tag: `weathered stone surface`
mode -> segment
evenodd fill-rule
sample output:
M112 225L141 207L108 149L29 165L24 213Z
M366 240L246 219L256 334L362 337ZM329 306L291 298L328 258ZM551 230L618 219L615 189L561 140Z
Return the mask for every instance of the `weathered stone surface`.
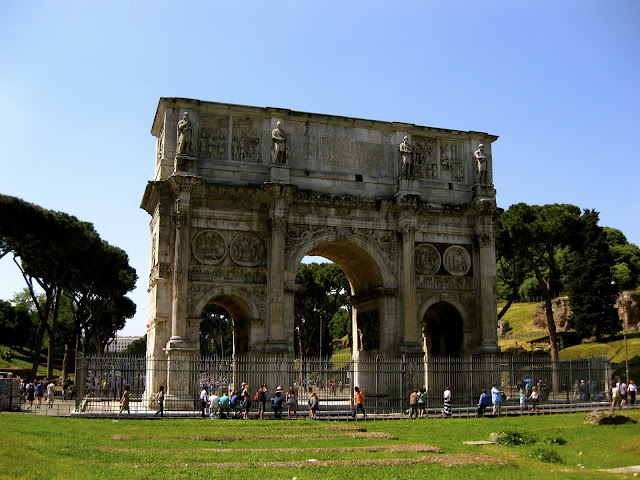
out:
M175 98L161 98L151 132L158 138L154 181L148 183L141 205L151 216L151 270L149 283L148 352L155 358L178 358L171 350L199 352L199 326L202 310L209 302L223 306L233 318L235 351L240 354L292 354L294 350L294 302L296 270L305 255L321 255L338 264L349 278L352 290L353 352L366 359L382 355L466 355L498 351L497 333L494 224L496 205L490 144L498 137L481 132L457 131L416 125ZM151 376L153 392L163 379Z
M572 312L568 298L557 298L552 301L552 308L554 316L554 321L556 325L556 329L559 331L564 331L567 326L567 319L571 316ZM536 310L533 317L533 324L536 328L547 329L547 323L544 303L541 303L536 306Z
M631 423L636 425L637 421L625 415L608 411L594 411L586 415L584 421L585 424L598 425L613 425Z

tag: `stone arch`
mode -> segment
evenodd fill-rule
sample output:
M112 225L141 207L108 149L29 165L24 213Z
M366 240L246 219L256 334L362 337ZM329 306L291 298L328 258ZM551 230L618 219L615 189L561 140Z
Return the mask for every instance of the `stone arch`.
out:
M251 338L255 333L253 327L260 327L262 322L259 322L259 309L253 298L243 290L235 287L227 286L214 288L203 294L194 302L192 312L192 318L200 318L202 311L207 304L214 303L224 308L229 314L233 320L234 334L234 353L249 353L251 344Z
M384 255L377 246L357 236L348 234L339 237L333 232L315 236L299 244L289 257L287 264L287 280L294 281L297 267L306 255L316 255L325 257L340 266L349 279L352 287L352 293L361 294L376 288L395 288L396 277L390 270L384 259Z
M395 277L385 262L382 252L374 245L354 235L346 235L338 236L334 233L327 233L309 239L300 244L289 258L286 275L288 282L294 283L297 267L306 255L322 256L330 260L340 267L347 277L351 287L353 346L353 352L389 353L394 346L398 327L392 321L395 302L393 295L389 293L395 287ZM293 306L293 295L291 295L291 303Z
M442 356L461 356L464 349L464 326L468 317L468 313L457 299L448 295L435 295L424 302L419 311L419 319L421 319L421 329L423 333L423 340L424 350L427 355Z

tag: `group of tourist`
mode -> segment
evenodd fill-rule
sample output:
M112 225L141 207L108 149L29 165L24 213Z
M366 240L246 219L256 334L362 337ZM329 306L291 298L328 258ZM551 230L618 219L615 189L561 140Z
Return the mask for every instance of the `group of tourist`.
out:
M637 386L633 380L629 380L627 385L622 379L618 378L616 382L612 381L609 386L609 393L611 401L611 406L612 410L616 408L622 408L628 404L631 405L635 405L636 403Z
M42 407L43 400L47 401L47 408L53 408L55 397L55 383L51 380L46 380L46 381L34 379L32 382L27 382L26 380L22 380L20 387L20 392L21 402L27 403L27 409L31 410L36 402L35 408L38 409Z
M256 405L257 413L256 419L264 419L266 410L270 408L275 419L281 419L285 406L287 410L287 419L298 418L298 401L294 387L289 387L286 394L280 385L275 390L273 396L270 396L267 384L262 384L256 393L251 396L249 385L243 382L239 390L233 390L230 394L223 391L220 397L212 387L211 392L206 385L202 385L199 396L201 416L216 419L238 418L249 419L252 406ZM356 386L354 392L352 417L356 418L358 413L362 413L363 417L366 418L365 401L364 393ZM319 397L312 387L308 387L308 396L307 403L310 419L317 419L317 413L319 405ZM151 398L152 402L158 402L159 409L154 415L164 416L164 404L165 398L164 387L160 386L158 392ZM120 410L117 417L125 410L129 413L129 404L130 386L126 385L123 395L120 401Z
M252 406L256 406L258 419L264 419L265 413L269 408L273 413L275 419L281 419L285 406L287 410L287 418L297 418L297 413L298 402L294 387L289 387L286 394L281 386L277 386L272 396L270 396L267 384L262 384L256 393L251 395L249 385L243 382L239 390L233 390L230 394L223 391L222 395L218 396L213 388L209 393L208 386L203 385L199 396L201 413L202 417L209 417L213 419L238 418L249 419ZM309 394L308 403L310 418L315 419L319 401L316 394L310 386L308 390Z

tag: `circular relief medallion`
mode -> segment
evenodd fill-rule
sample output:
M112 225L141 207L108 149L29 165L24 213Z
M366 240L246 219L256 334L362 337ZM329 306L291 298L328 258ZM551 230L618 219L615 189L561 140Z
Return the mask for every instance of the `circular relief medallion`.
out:
M263 261L265 253L264 247L260 239L255 235L247 233L243 233L236 236L232 241L230 247L230 255L234 262L242 266L255 266Z
M218 232L214 230L206 230L197 234L192 243L192 250L194 255L199 262L203 264L212 265L218 264L225 258L227 251L227 245L223 236Z
M441 256L437 249L432 244L422 244L417 247L415 253L416 272L421 275L433 275L439 271L441 264Z
M471 259L469 254L466 249L458 245L448 247L443 256L443 261L445 268L451 275L458 276L462 276L467 274L471 267Z

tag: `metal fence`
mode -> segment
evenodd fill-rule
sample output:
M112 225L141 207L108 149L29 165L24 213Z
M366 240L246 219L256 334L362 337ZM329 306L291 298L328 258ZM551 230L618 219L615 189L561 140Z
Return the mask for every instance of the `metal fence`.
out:
M175 415L197 414L200 410L199 393L204 385L219 395L238 390L242 382L248 383L252 396L263 383L268 385L270 399L278 385L286 391L293 386L300 409L306 411L307 391L310 386L320 398L320 410L338 415L351 413L354 386L359 386L365 393L368 411L379 415L406 412L409 395L415 388L427 387L427 406L433 410L441 407L443 389L448 386L453 390L453 407L470 407L476 404L483 388L489 390L494 382L506 393L507 402L518 402L518 385L528 382L540 385L542 401L564 403L605 400L611 373L607 359L599 358L558 362L554 377L552 361L535 356L527 357L483 356L471 357L419 357L369 358L359 355L341 360L334 358L301 359L273 356L251 356L190 358L175 360L117 356L79 357L77 362L76 383L77 389L76 412L88 414L116 414L125 385L130 385L130 403L133 414L153 414L157 406L151 398L161 384L166 390L165 412ZM559 385L552 385L552 378L558 378Z

